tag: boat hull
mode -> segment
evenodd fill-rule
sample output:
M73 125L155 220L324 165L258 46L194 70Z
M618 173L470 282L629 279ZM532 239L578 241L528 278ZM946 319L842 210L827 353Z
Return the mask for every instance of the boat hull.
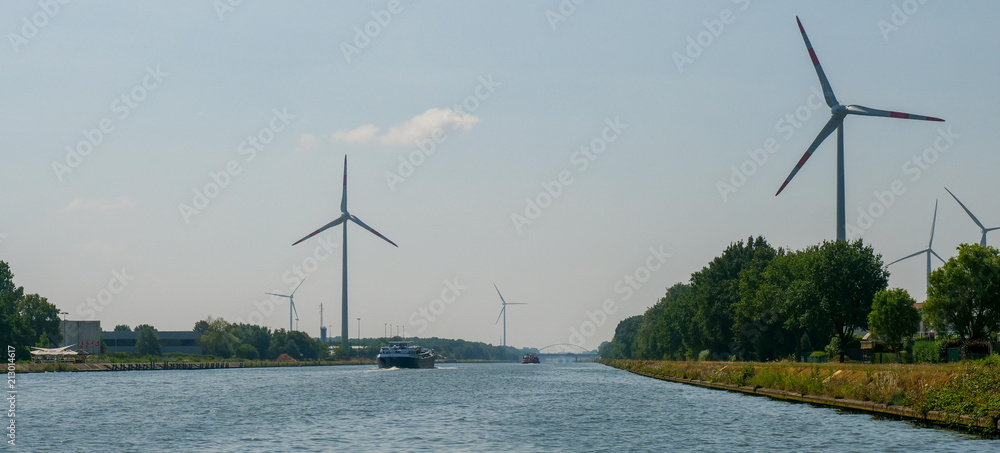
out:
M433 368L434 366L434 357L415 357L385 356L379 355L377 359L378 367L381 368L406 368L410 369Z

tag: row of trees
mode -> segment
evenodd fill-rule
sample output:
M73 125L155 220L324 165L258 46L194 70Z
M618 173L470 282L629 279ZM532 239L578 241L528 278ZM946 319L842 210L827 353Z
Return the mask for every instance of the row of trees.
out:
M793 252L771 247L761 236L732 244L718 257L692 276L689 282L671 286L661 300L642 315L624 319L617 328L614 339L600 348L603 357L677 360L698 358L705 355L718 359L732 357L744 360L766 360L803 356L825 347L841 352L859 330L869 330L883 342L898 347L918 330L920 316L910 295L900 289L887 290L888 273L879 255L860 241L832 241ZM961 340L984 340L995 334L1000 324L1000 254L992 247L962 244L958 255L931 275L928 301L924 306L925 320L940 332L951 332Z
M37 294L25 294L23 287L16 286L13 281L13 274L6 262L0 261L0 344L15 346L18 360L25 360L30 358L30 346L48 347L52 344L59 344L62 340L59 316L60 310L45 298Z

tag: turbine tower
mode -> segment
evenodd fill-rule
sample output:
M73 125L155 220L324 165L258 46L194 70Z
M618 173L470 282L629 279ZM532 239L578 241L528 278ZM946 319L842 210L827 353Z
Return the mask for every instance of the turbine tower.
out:
M954 198L967 213L980 229L982 234L981 239L980 245L986 246L986 236L989 231L1000 229L1000 227L986 228L957 197L946 188L945 188L948 193Z
M294 246L328 229L338 225L343 224L343 233L342 250L343 254L342 277L342 330L341 343L344 348L348 348L348 291L347 268L347 230L348 220L371 232L394 246L398 247L398 245L367 225L357 217L349 213L347 209L347 156L345 155L342 199L341 206L341 215L336 219L292 244Z
M857 105L843 105L838 102L827 78L813 49L800 20L796 17L800 31L823 89L825 100L833 113L830 119L792 170L777 192L777 197L826 138L836 130L837 134L837 240L846 240L845 184L844 171L844 154L843 123L846 115L874 116L931 121L945 121L939 118L869 108Z
M297 311L294 304L294 294L304 281L307 277L306 275L293 290L289 295L280 294L274 293L264 293L266 294L281 297L288 298L290 303L290 308L289 333L293 330L292 322L293 318L293 311L295 314L295 321L298 321Z
M495 283L494 285L501 299L502 303L502 308L500 314L494 324L498 323L502 315L504 321L503 326L503 346L506 346L506 306L511 305L524 305L527 303L506 303Z
M937 257L943 264L945 262L932 248L936 220L936 216L938 204L936 199L934 214L932 221L932 225L929 243L927 248L914 253L902 258L896 260L886 265L888 266L915 256L922 254L926 254L927 274L927 287L930 287L929 279L932 269L932 263L931 256Z

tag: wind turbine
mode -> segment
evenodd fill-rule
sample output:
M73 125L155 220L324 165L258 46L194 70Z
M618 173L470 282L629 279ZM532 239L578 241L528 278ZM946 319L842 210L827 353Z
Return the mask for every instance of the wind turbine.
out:
M927 268L927 287L929 288L930 285L929 280L929 276L931 273L932 263L931 256L937 257L943 263L945 262L932 248L933 239L936 221L936 216L938 204L936 199L935 205L934 216L932 220L932 225L929 243L927 248L891 262L887 266L891 265L909 258L922 254L926 254Z
M288 298L290 303L290 317L289 332L293 331L292 330L292 317L293 311L295 314L295 320L297 323L298 319L297 311L294 304L294 294L304 281L307 276L300 281L300 282L293 290L289 295L280 294L274 293L264 293L266 294L281 297Z
M494 324L498 323L502 315L504 321L503 328L503 346L506 346L506 305L524 305L527 303L506 303L495 283L494 285L501 299L502 303L502 308L500 314Z
M778 196L818 147L833 131L837 129L837 240L846 240L845 184L844 171L844 154L843 123L846 115L874 116L931 121L945 121L939 118L869 108L857 105L843 105L838 102L835 95L806 34L800 20L796 17L800 31L823 89L825 99L832 112L831 118L820 132L792 170L775 195Z
M348 348L348 291L347 268L347 228L348 220L353 222L393 245L397 247L399 246L364 223L357 217L349 213L347 209L347 156L345 155L342 199L341 206L341 216L292 244L294 246L328 229L338 225L343 224L343 234L342 249L343 253L342 310L342 347Z
M948 192L960 205L967 213L976 224L981 230L982 234L980 245L984 246L987 244L986 240L986 236L987 232L995 230L1000 229L1000 227L986 228L957 197L946 188L945 188Z

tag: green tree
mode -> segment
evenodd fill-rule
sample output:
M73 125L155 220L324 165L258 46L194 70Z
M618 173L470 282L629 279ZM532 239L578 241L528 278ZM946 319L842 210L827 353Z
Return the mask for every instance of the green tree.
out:
M114 331L117 332L131 332L132 330L128 325L124 324L120 324L115 326Z
M205 355L210 355L222 358L228 358L234 356L239 345L239 340L230 331L230 324L222 318L218 318L213 320L210 318L206 321L209 325L202 331L202 335L197 342Z
M872 310L868 316L870 331L875 337L894 348L900 363L902 362L900 352L903 342L919 330L920 314L914 305L915 301L906 290L897 288L889 290L880 290L875 294L872 305Z
M144 356L148 355L155 356L161 356L162 354L156 329L150 325L146 324L143 324L136 326L134 331L137 332L136 348L137 354Z
M59 309L54 305L48 302L46 298L42 297L37 294L25 294L18 303L18 310L27 327L25 334L26 334L33 344L44 334L54 343L58 343L62 341L61 322L59 318Z
M263 358L268 357L268 351L270 347L271 338L272 334L269 328L250 324L241 323L231 325L231 333L236 336L240 343L252 346L257 350L257 356Z
M832 335L838 337L840 345L847 345L855 330L867 327L868 319L875 293L886 288L889 275L882 262L881 255L876 254L871 247L864 245L860 239L852 242L839 240L825 242L816 249L813 257L810 261L810 276L814 284L819 304L813 308L817 311L809 315L828 318ZM844 359L843 347L840 347L840 360Z
M1000 257L996 248L974 244L963 244L958 247L959 254L931 273L927 301L923 307L924 314L930 325L940 332L954 332L963 340L985 340L993 337L1000 325Z
M196 322L192 330L192 331L196 332L200 332L204 333L209 327L211 321L211 317L209 317L205 320L200 320Z
M252 346L248 344L240 344L237 348L235 353L236 357L243 359L250 360L256 360L260 357L258 351Z
M691 308L691 286L684 283L678 283L667 289L666 294L652 307L647 310L642 317L642 322L633 342L632 351L635 358L658 360L671 359L683 354L685 334L690 335L690 330L684 328L692 317Z
M809 271L809 265L813 251L809 249L790 253L779 250L776 257L769 261L762 272L755 272L756 266L749 268L740 275L741 300L734 307L734 327L742 356L761 361L782 358L793 354L798 357L811 353L811 338L824 338L830 329L818 321L810 307L818 301Z
M739 282L741 272L753 265L758 273L776 253L763 237L751 238L745 243L741 241L731 244L720 256L715 258L705 268L691 275L691 282L695 308L693 323L699 331L699 337L691 339L690 347L694 349L707 349L718 354L727 354L737 352L734 342L733 321L733 307L740 302Z
M608 349L608 353L605 357L611 359L626 358L634 358L632 349L634 340L643 321L643 315L637 315L625 319L620 322L616 328L612 344Z

